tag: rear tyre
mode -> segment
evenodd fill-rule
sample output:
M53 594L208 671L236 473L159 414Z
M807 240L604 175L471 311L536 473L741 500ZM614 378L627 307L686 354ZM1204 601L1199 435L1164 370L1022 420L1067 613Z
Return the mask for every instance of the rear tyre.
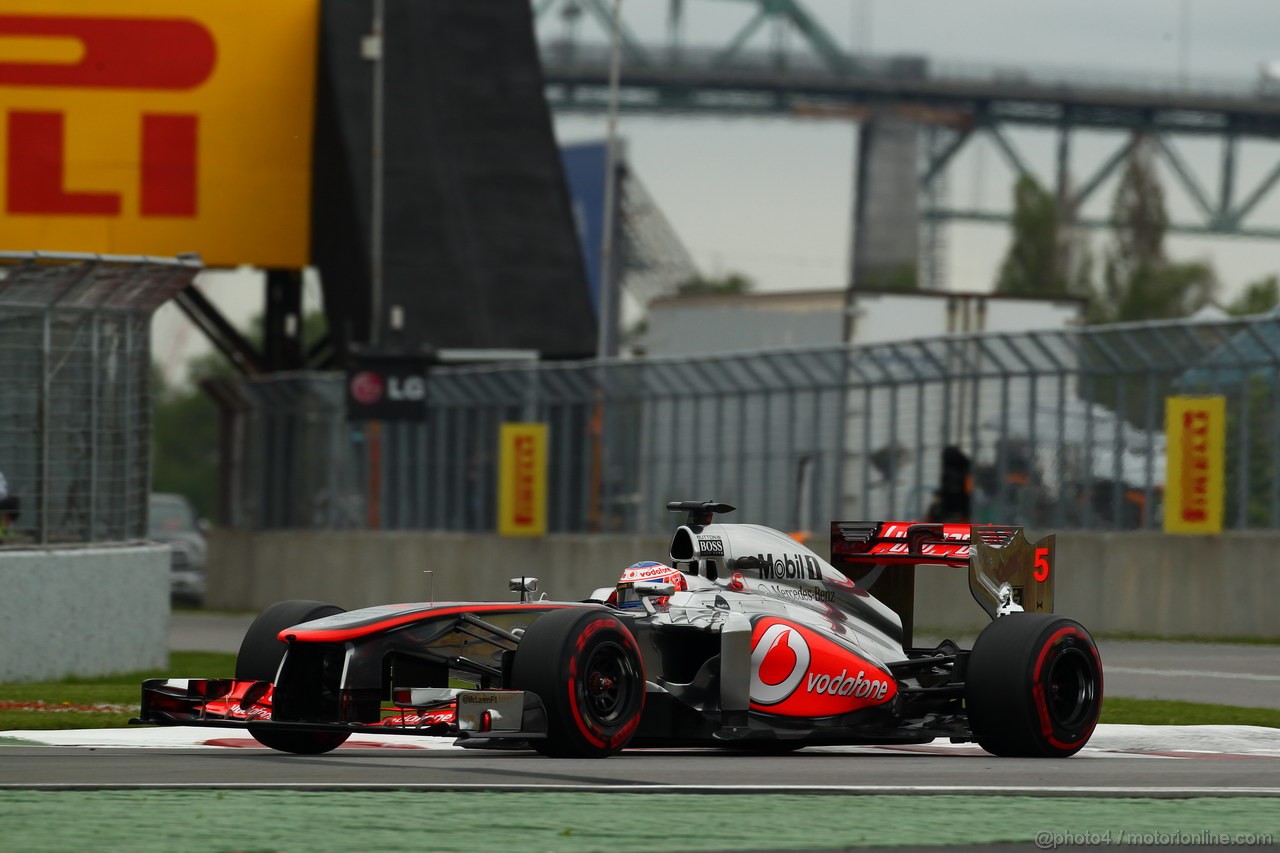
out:
M274 682L281 662L287 649L287 644L278 639L279 632L297 624L344 612L342 608L316 601L302 600L290 600L274 604L264 610L250 626L242 642L237 657L235 673L236 679ZM349 733L313 732L291 732L250 725L248 729L251 735L265 746L288 753L314 755L328 752L336 748L348 739Z
M635 637L619 619L603 609L576 607L549 612L535 620L523 634L512 665L512 686L538 695L546 709L548 737L533 744L540 753L557 757L605 757L623 750L639 726L644 701L645 681L641 656Z
M1103 678L1100 657L1090 634L1075 620L1050 614L1016 613L998 618L981 632L969 657L966 678L966 705L973 734L984 750L1001 757L1067 757L1079 751L1090 738L1098 721L1103 694Z

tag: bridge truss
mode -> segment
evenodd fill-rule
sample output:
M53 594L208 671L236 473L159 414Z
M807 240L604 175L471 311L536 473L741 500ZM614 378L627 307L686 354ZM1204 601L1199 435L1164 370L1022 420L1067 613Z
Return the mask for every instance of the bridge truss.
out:
M1012 211L950 205L945 190L947 170L967 146L988 139L1014 173L1034 174L1030 158L1009 131L1017 126L1047 129L1056 133L1052 179L1039 181L1058 193L1066 220L1085 228L1110 227L1109 217L1083 215L1084 207L1111 176L1117 174L1140 139L1151 138L1155 152L1190 200L1193 213L1170 220L1170 233L1280 239L1280 223L1259 222L1258 209L1280 182L1280 148L1260 175L1248 181L1240 175L1238 151L1242 141L1280 142L1280 97L1268 97L1246 80L1205 82L1099 74L930 62L921 56L875 56L847 51L798 0L667 0L664 44L640 38L628 20L636 3L623 3L621 109L626 112L678 117L723 116L825 117L862 122L888 115L917 121L929 134L920 166L921 217L927 221L1008 222ZM607 102L611 0L535 0L549 100L555 110L566 113L599 113ZM721 45L694 45L684 36L689 7L733 3L743 7L745 21ZM1119 131L1112 151L1101 162L1080 173L1071 153L1079 131ZM1217 169L1208 169L1203 158L1188 159L1180 149L1182 139L1218 139Z

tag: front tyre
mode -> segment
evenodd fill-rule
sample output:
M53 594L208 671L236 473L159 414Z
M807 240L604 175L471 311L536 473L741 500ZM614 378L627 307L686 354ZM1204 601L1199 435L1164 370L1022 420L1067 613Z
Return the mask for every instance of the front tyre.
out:
M1081 749L1091 736L1099 718L1103 694L1103 676L1099 653L1089 633L1076 621L1052 614L1014 613L997 619L980 633L968 660L965 697L972 732L982 748L995 755L1014 757L1068 757Z
M285 629L301 623L344 612L342 608L316 601L302 600L290 600L276 603L265 609L250 626L242 642L237 656L235 679L274 682L288 645L277 638L278 634ZM261 726L248 725L249 733L263 745L283 752L312 755L325 753L337 748L348 739L349 734L341 732L289 732Z
M533 743L541 753L558 757L604 757L623 750L639 726L644 701L645 681L641 656L635 637L617 617L602 609L574 607L547 613L534 621L523 634L512 665L512 687L536 693L547 711L547 739Z

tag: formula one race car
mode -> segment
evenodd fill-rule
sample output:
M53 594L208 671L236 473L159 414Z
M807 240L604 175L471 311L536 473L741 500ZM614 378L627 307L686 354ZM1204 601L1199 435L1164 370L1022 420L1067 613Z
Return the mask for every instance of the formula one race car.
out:
M154 679L144 682L139 723L244 727L264 745L290 753L323 754L358 732L453 736L465 747L530 748L551 756L602 757L632 746L707 746L778 752L819 744L920 744L939 738L974 742L998 756L1070 757L1088 741L1097 722L1102 698L1102 668L1096 645L1080 623L1053 614L1054 537L1030 545L1019 528L960 524L834 522L829 562L782 532L758 525L718 523L713 518L734 508L713 502L675 502L667 508L688 513L670 543L671 564L637 563L614 588L600 589L586 602L532 600L536 579L513 578L520 602L395 604L347 612L313 601L284 601L265 610L247 630L232 679ZM993 620L968 651L947 640L932 648L912 647L914 566L920 563L967 567L972 594Z

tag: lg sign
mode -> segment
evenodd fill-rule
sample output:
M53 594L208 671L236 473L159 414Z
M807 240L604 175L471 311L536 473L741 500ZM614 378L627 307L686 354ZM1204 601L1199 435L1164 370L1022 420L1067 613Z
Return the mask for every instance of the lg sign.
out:
M11 86L133 90L187 90L205 83L214 69L217 48L209 31L197 22L174 19L82 18L0 15L0 37L35 37L53 42L68 41L81 48L78 62L0 62L0 85ZM9 214L49 214L119 216L122 208L119 192L78 190L65 186L65 112L13 109L7 115L8 136L6 209ZM140 149L139 213L143 216L194 217L197 203L198 114L142 113L139 117L141 142Z
M382 400L384 383L379 375L370 371L361 371L350 379L349 388L352 399L361 405L370 406L378 403Z
M385 384L380 375L371 371L361 371L353 376L350 382L350 392L353 399L362 405L370 406L381 402L385 391L387 400L395 402L409 402L413 403L426 401L426 382L421 376L398 377L392 375Z
M0 20L0 194L0 232L8 249L164 255L197 250L210 265L302 266L307 262L311 131L318 4L313 0L183 0L124 0L87 4L80 0L6 0ZM79 15L90 5L103 15Z
M364 352L356 356L347 373L347 405L348 419L354 421L383 420L423 420L426 416L427 384L427 361L424 355Z

